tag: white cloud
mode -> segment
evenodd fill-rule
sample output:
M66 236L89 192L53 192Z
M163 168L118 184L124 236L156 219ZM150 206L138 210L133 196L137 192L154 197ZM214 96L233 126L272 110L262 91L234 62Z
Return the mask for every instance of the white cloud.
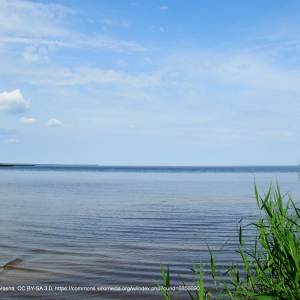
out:
M21 123L24 124L28 125L36 123L37 121L35 118L31 117L21 117L20 120Z
M26 100L19 89L17 89L10 92L4 91L5 92L0 92L0 110L9 112L14 113L19 113L23 112L29 108L30 106L29 101Z
M46 124L48 127L58 127L62 125L62 122L59 120L55 118L52 118L48 120Z

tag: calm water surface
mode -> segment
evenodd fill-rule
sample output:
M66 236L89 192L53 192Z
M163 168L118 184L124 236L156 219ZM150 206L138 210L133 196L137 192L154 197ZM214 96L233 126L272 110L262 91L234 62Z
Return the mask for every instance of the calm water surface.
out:
M181 279L190 282L190 269L192 262L207 262L207 244L215 250L220 267L237 260L233 250L236 249L236 232L239 220L243 218L249 221L257 216L256 203L253 197L253 184L255 180L261 188L267 187L270 182L278 180L283 191L292 193L295 199L300 199L300 180L295 172L279 171L250 173L234 171L208 172L194 171L190 172L169 170L164 171L156 170L103 170L75 169L69 170L53 168L37 170L33 168L0 169L0 262L2 266L13 260L9 267L0 273L1 286L35 285L80 286L156 286L160 281L160 263L169 264L176 282L181 284ZM107 292L96 293L48 292L24 292L8 293L0 292L1 299L24 299L42 295L44 299L161 299L158 293L141 293Z

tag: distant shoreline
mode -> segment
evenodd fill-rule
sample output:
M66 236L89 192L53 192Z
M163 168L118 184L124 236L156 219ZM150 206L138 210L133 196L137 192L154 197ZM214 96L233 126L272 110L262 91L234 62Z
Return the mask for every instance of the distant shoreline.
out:
M28 164L0 163L0 169L19 169L44 170L67 171L89 171L112 172L165 172L178 173L183 172L216 173L260 173L265 172L269 173L280 172L287 172L300 173L300 165L278 165L268 166L264 165L258 166L259 165L230 166L131 166L93 165L85 165L79 164L75 165L57 164Z
M37 165L33 164L12 164L0 163L0 168L15 167L33 167Z

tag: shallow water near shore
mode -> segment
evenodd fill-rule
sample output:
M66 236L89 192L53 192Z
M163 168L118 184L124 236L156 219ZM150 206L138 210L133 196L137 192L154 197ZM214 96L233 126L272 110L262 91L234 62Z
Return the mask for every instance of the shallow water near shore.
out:
M296 201L300 199L300 182L295 170L250 170L186 170L166 169L162 170L141 168L129 169L58 168L49 166L44 168L12 168L0 170L0 264L5 267L0 274L1 286L40 286L63 287L68 286L79 287L156 287L160 282L160 264L169 264L174 278L174 283L182 284L182 280L191 284L190 269L193 262L208 262L207 245L214 249L218 263L221 267L236 261L237 257L234 252L237 244L236 232L239 220L244 217L246 223L256 219L257 213L253 187L255 180L261 190L278 181L283 192L290 192ZM20 291L10 292L0 292L1 299L24 299L42 295L44 299L155 299L161 299L158 292L110 291L95 292L61 291L24 291L20 287ZM252 234L250 229L248 235Z

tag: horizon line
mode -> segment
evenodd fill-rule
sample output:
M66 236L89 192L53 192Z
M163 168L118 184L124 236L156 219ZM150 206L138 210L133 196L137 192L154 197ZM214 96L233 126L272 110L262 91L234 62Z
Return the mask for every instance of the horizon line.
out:
M65 166L76 167L76 166L80 167L84 166L93 167L136 167L151 168L160 167L171 168L175 167L180 168L186 168L190 167L197 168L212 168L217 167L221 168L234 167L300 167L300 164L245 164L239 164L217 165L193 165L189 164L183 165L184 164L175 165L177 164L172 165L168 164L169 165L152 164L154 165L132 164L133 165L125 164L100 164L94 163L96 164L74 163L76 164L68 163L0 163L0 166Z

